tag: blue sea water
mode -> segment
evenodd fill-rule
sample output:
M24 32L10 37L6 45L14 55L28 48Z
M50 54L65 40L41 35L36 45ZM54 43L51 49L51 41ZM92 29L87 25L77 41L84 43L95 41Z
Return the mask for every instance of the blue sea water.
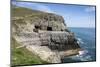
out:
M96 35L95 28L68 28L72 31L70 32L74 32L76 39L77 39L80 46L83 50L84 51L80 51L79 54L79 55L72 56L68 57L66 57L63 59L63 63L70 62L79 62L92 61L96 61L96 38L95 33Z

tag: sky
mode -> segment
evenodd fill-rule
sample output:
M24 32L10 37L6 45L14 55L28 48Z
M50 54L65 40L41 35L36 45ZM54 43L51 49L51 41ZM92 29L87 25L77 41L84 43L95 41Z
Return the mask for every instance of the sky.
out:
M67 26L68 27L79 27L94 28L95 26L95 14L96 10L95 12L95 6L91 6L87 5L83 6L84 5L79 5L65 4L61 4L47 3L41 3L37 2L39 3L33 2L16 2L14 1L11 3L17 6L29 8L35 10L45 11L46 12L53 13L63 16L64 19Z

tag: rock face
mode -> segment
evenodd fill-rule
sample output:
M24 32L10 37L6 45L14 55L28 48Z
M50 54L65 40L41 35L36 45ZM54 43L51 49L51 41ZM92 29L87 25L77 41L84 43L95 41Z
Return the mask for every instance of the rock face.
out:
M12 19L12 37L15 38L16 41L22 45L23 46L16 47L18 48L25 47L30 51L35 54L39 56L41 59L50 63L61 63L61 59L65 57L66 56L75 55L73 54L78 54L78 52L80 49L80 47L75 38L74 33L70 32L67 28L64 21L63 17L55 14L42 12L41 11L31 10L26 8L18 7L17 8L13 8L12 11L13 12ZM26 14L21 14L24 12Z

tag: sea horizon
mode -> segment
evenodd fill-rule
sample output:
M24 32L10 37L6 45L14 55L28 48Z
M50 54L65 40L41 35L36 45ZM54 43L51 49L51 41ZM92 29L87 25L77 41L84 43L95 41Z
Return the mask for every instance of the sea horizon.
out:
M67 27L70 28L92 28L92 29L97 27Z

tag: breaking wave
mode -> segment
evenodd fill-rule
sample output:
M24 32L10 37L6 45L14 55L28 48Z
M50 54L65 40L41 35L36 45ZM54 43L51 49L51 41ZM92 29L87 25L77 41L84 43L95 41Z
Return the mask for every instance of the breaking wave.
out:
M79 51L79 54L74 56L66 57L63 62L81 62L88 61L92 61L92 59L90 55L88 55L88 51L86 50L82 50L84 51Z
M84 44L83 40L81 38L77 38L77 43L80 44Z
M72 59L76 59L82 61L91 61L92 59L90 55L88 55L89 51L84 49L84 50L79 51L79 54L75 56L72 57ZM78 41L76 42L79 44L85 44L85 42L82 42L84 41L80 38L77 38Z
M74 62L87 61L91 61L92 59L91 55L87 54L89 53L89 51L85 49L80 51L79 50L79 54L74 56L72 56L65 58L65 61L63 62ZM85 44L81 38L77 38L77 43L80 44ZM69 61L70 60L72 61Z
M89 51L84 49L84 50L79 51L79 54L74 56L69 57L73 60L84 61L91 61L92 59L90 55L88 53ZM80 44L85 44L85 42L82 42L84 41L80 38L77 38L77 43Z
M76 55L76 58L81 61L91 61L92 59L90 55L88 55L88 50L81 50L83 51L79 51L79 55Z

